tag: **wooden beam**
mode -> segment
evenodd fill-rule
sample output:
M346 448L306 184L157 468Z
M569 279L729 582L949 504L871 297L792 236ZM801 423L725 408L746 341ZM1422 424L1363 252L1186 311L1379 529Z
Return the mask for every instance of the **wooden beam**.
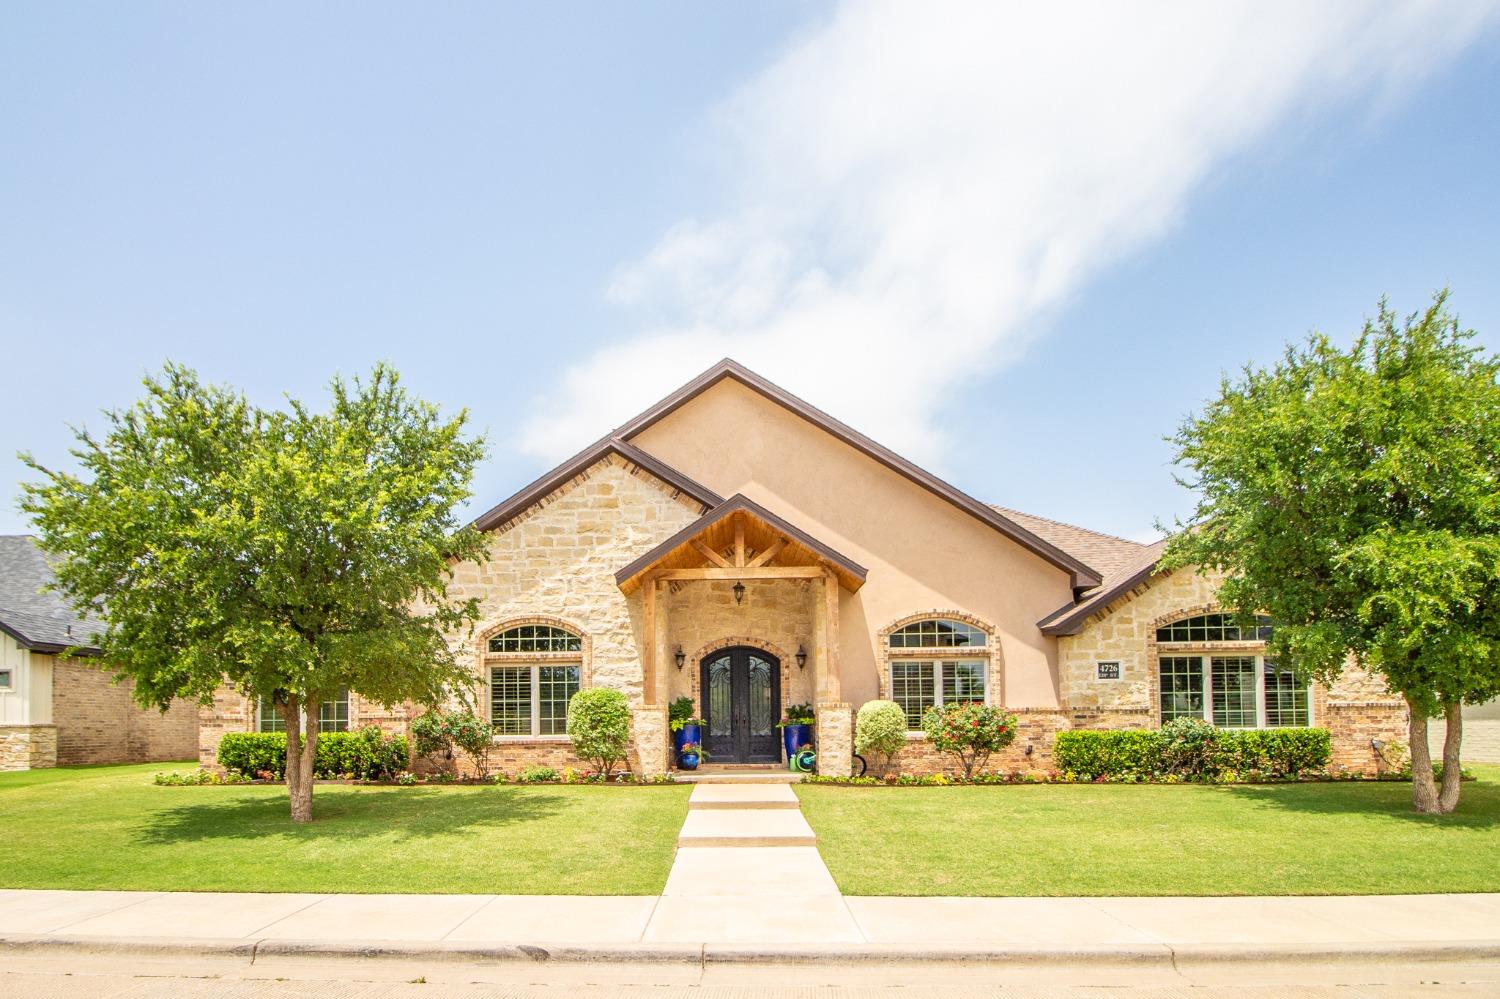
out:
M775 558L788 543L787 538L780 538L764 551L758 554L754 559L749 562L747 567L757 567L765 565Z
M746 565L745 528L745 520L743 514L735 514L734 565L742 567Z
M825 571L821 566L763 566L752 568L731 568L709 567L663 571L657 578L670 581L691 580L739 580L762 579L819 579Z
M649 585L654 590L661 590L658 597L656 656L656 682L657 704L664 705L669 702L670 652L668 643L669 631L668 594L664 588L668 585L653 579Z
M701 540L696 538L691 540L692 546L714 565L727 568L732 567L731 563Z
M643 700L646 705L656 704L658 663L657 658L657 585L655 580L648 579L642 592L643 612L643 644L642 655L643 677Z

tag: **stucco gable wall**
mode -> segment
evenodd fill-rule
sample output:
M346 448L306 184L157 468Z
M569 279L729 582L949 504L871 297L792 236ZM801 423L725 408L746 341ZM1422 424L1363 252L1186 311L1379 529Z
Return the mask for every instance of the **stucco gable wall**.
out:
M844 593L840 613L844 695L853 705L881 695L876 650L877 632L895 620L932 608L962 611L997 629L1004 702L1019 707L1056 707L1055 641L1042 635L1034 623L1070 599L1070 576L957 508L732 379L725 379L633 438L631 442L724 496L740 492L803 528L869 569L868 581L857 594Z

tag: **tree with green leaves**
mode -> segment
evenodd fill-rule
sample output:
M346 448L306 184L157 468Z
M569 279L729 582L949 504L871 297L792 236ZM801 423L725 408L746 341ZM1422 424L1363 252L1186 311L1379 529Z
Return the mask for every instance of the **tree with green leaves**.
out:
M1200 494L1194 514L1168 544L1162 567L1203 566L1225 572L1220 601L1247 623L1259 611L1276 622L1268 652L1305 675L1329 683L1352 661L1383 676L1408 705L1414 804L1419 813L1450 813L1460 801L1461 707L1500 695L1500 359L1485 352L1447 310L1445 291L1424 311L1400 321L1384 301L1347 350L1316 333L1268 368L1247 367L1237 379L1224 379L1219 396L1173 436L1177 463L1190 471L1179 480ZM1436 786L1428 748L1428 718L1446 718L1441 792Z
M133 680L137 702L164 709L177 697L207 705L223 684L273 704L286 723L286 779L293 821L310 822L319 707L343 686L387 707L409 701L434 705L472 685L470 671L458 663L444 635L474 623L475 602L450 600L447 590L452 560L478 560L485 548L481 534L456 522L453 508L466 497L473 468L484 454L483 441L465 436L466 413L444 419L435 407L407 395L393 370L378 365L368 380L332 381L329 411L317 412L294 400L278 411L255 407L242 394L204 384L187 368L168 364L161 376L145 380L146 397L128 409L109 411L103 437L75 430L81 475L53 469L21 456L42 478L25 485L21 508L33 518L42 548L56 557L57 586L79 606L101 615L108 627L99 640L119 678Z

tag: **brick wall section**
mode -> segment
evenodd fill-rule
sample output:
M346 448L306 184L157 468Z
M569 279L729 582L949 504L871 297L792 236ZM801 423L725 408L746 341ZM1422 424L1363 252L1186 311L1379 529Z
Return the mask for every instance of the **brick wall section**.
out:
M0 772L50 768L57 765L57 731L54 725L13 725L0 727Z
M166 761L194 758L198 747L197 712L191 704L177 700L165 714L154 709L142 709L131 700L132 683L113 684L110 673L91 660L53 660L53 721L57 728L57 762L61 765Z

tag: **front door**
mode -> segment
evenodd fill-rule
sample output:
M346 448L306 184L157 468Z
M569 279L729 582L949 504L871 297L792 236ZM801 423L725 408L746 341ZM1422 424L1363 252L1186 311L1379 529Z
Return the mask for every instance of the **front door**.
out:
M780 664L775 657L755 648L739 646L720 650L705 657L700 665L705 727L704 741L710 762L776 762L780 759L777 728L780 699Z

